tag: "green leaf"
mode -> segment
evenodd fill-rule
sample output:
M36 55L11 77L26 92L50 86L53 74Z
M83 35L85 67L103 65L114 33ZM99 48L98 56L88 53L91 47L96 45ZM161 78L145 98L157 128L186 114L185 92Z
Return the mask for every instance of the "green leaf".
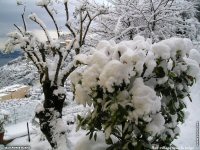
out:
M91 132L89 138L91 140L93 136L93 132Z
M174 72L169 72L169 77L174 78L178 77L177 76Z
M85 134L87 135L91 134L90 133L90 131Z
M140 143L142 142L138 142L137 147L136 145L135 150L142 150L143 148L142 144Z
M161 67L156 67L154 70L154 72L158 78L163 78L165 75L164 69Z
M82 121L82 117L79 115L77 115L77 119L81 122Z
M110 145L114 143L113 142L111 138L109 137L110 138L106 139L106 144Z
M191 103L192 101L192 99L189 93L187 96L189 99Z
M94 135L94 139L96 142L97 137L97 133L95 133Z

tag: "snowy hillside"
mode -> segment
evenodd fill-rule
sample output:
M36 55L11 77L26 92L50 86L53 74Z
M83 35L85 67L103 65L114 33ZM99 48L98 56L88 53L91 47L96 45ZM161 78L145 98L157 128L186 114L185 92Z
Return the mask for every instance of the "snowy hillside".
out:
M1 52L0 50L0 67L6 64L13 59L14 59L22 55L23 54L19 51L16 51L12 53L8 54L5 54L1 53Z
M17 84L28 84L32 85L38 78L37 72L35 67L23 57L19 57L11 61L7 64L1 67L0 68L0 88L10 85Z

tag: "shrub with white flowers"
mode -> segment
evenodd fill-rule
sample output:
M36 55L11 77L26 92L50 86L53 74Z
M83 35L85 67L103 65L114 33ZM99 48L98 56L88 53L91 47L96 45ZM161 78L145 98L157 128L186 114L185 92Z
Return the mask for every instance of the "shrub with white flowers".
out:
M189 93L189 87L192 86L199 74L200 53L196 50L192 48L192 42L188 39L172 38L152 44L151 41L140 36L136 36L132 41L123 41L118 44L112 41L101 41L93 51L89 55L81 54L76 57L76 64L79 66L70 76L75 96L75 101L79 104L92 106L91 111L85 116L78 116L78 128L82 127L83 129L88 130L89 137L96 139L98 131L103 131L105 134L106 143L111 145L108 149L152 149L152 145L159 147L164 146L172 146L172 142L179 134L178 124L184 122L184 113L183 109L187 107L183 100L186 96L191 100Z

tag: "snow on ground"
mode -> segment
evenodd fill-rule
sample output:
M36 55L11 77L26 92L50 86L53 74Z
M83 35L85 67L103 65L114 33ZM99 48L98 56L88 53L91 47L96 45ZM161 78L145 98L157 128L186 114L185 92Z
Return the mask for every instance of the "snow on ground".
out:
M13 139L18 137L22 137L27 135L27 122L22 122L14 125L6 126L5 140L6 139ZM33 127L30 123L29 121L29 128L30 134L31 134L36 132Z
M11 100L5 101L0 103L0 109L1 109L5 110L9 112L9 120L8 124L14 124L31 119L35 115L34 111L36 106L39 102L38 100L32 100L25 98L20 100L14 99L16 100Z
M26 146L31 147L31 150L45 150L50 149L50 146L48 142L46 141L40 141L41 137L39 133L39 129L37 129L31 125L30 121L29 123L30 137L31 141L30 142L28 141L27 130L27 122L20 122L22 123L18 123L18 124L6 127L5 139L13 139L14 137L14 140L9 144L6 146Z
M198 148L196 145L196 130L197 132L196 125L198 120L200 123L200 91L199 93L200 87L200 79L195 86L194 84L194 87L192 87L191 92L192 104L188 99L184 99L187 101L187 105L188 107L186 111L188 114L188 116L185 122L185 123L180 126L181 131L180 136L177 140L174 141L174 144L178 146L180 148L184 149L184 147L188 149L200 150L200 145Z

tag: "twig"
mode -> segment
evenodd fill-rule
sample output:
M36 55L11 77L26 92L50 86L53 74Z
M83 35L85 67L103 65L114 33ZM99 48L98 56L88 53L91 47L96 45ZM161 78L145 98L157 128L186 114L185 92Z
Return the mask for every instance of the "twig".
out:
M46 10L53 21L54 24L56 28L58 37L60 36L57 24L54 17L48 8L47 5L44 5L45 10Z

